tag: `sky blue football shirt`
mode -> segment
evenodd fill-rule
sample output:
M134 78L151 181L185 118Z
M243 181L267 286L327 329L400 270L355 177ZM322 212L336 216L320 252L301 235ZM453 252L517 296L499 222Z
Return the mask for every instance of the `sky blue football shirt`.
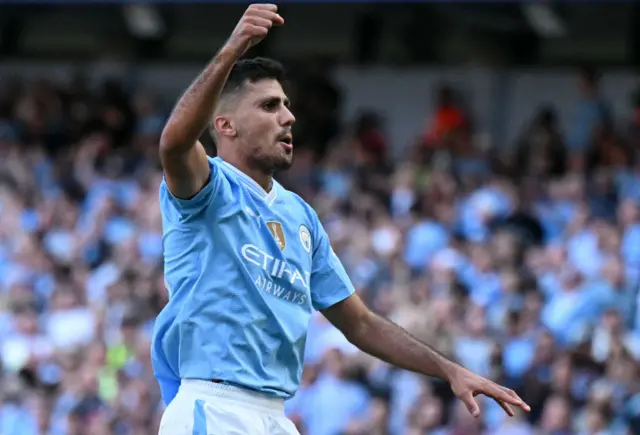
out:
M219 158L209 158L210 180L194 199L184 200L174 197L163 181L160 187L160 201L163 223L164 273L170 300L156 320L152 349L153 367L167 405L175 396L181 379L217 379L275 396L287 398L296 393L301 377L307 329L313 309L322 310L352 295L354 289L342 265L332 249L326 233L313 209L300 198L274 181L271 191L267 193L251 178Z

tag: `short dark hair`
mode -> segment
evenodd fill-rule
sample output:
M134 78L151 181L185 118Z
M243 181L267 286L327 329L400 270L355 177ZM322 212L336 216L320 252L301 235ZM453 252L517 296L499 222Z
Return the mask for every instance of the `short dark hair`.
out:
M261 57L242 59L236 62L233 66L222 92L222 96L236 91L241 88L246 81L253 83L266 79L273 79L282 83L285 79L285 69L281 63L273 59Z

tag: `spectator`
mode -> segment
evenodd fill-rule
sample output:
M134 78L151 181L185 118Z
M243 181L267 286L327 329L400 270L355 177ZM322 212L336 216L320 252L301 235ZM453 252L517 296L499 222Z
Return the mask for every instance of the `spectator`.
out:
M429 148L447 148L451 146L457 151L461 146L464 141L468 140L468 120L466 115L460 106L453 88L447 85L444 85L438 89L437 94L433 117L430 121L422 137L422 145Z
M556 176L562 175L565 171L566 150L559 128L557 114L552 107L541 108L536 116L533 123L524 133L518 142L517 149L517 170L519 174L532 175L536 177Z
M606 120L610 119L608 109L599 92L600 77L599 72L589 67L583 67L580 73L579 82L580 97L573 110L572 117L569 124L568 129L567 145L572 159L582 159L593 139L593 135L601 128Z

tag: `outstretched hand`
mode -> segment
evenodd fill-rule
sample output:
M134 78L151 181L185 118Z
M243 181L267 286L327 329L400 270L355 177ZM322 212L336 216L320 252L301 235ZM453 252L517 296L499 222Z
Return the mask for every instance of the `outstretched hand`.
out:
M491 398L497 402L510 417L515 415L513 407L518 407L529 413L530 407L512 390L499 385L468 370L462 367L458 366L449 381L453 392L465 405L473 417L478 417L480 414L480 409L475 397L479 395L483 395Z
M238 57L242 56L247 50L258 43L265 38L272 26L284 24L284 19L277 13L278 7L273 4L252 4L247 9L239 21L231 35L227 43L235 52Z

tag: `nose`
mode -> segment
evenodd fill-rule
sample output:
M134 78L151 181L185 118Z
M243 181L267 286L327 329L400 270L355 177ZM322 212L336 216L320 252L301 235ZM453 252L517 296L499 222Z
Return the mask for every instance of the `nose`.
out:
M281 125L287 127L291 126L295 123L296 119L292 112L291 111L288 107L283 107L281 118Z

